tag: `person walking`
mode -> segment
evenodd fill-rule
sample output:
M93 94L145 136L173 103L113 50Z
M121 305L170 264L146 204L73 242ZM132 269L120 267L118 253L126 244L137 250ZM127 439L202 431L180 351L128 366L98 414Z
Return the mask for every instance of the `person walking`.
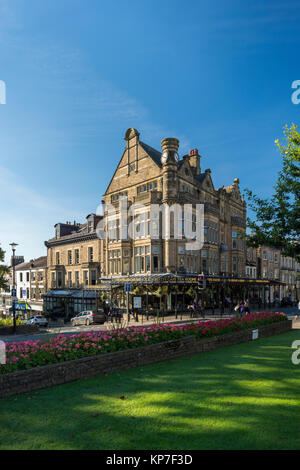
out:
M246 314L249 314L250 313L249 304L249 300L247 299L244 303L244 310Z

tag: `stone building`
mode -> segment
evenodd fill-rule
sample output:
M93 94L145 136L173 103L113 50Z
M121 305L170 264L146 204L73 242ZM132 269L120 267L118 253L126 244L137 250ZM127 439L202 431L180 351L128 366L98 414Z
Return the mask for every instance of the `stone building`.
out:
M258 267L258 263L257 248L255 247L247 247L246 258L246 271L245 273L247 278L256 279L257 277Z
M257 249L258 265L258 277L262 279L280 280L280 262L281 254L280 249L275 248L262 245Z
M131 276L143 276L168 274L186 276L204 273L208 276L237 278L245 277L246 259L246 245L240 234L246 230L246 205L240 193L238 177L230 185L215 189L210 169L201 170L201 157L196 149L179 158L179 141L175 138L163 139L160 152L141 141L139 132L131 127L125 134L125 150L103 197L104 216L90 214L84 224L58 223L55 227L55 237L45 242L47 248L48 284L51 290L45 297L48 311L59 312L63 305L69 315L86 308L96 306L96 287L102 281ZM202 249L194 249L187 245L186 228L189 223L193 232L198 231L197 204L204 204L204 244ZM164 213L161 206L170 208L168 228L164 225ZM189 222L184 215L184 205L190 205ZM124 220L120 210L120 202L128 217ZM106 236L99 239L99 224ZM155 205L157 212L152 212Z
M282 283L280 295L281 295L281 298L286 297L292 297L293 300L297 300L299 292L298 291L299 281L298 277L300 272L299 265L294 258L286 256L281 256L280 267L280 274Z
M48 250L47 256L48 274L48 284L52 289L73 288L81 288L85 286L98 284L101 275L103 255L102 250L102 241L98 239L96 232L96 228L100 218L94 214L87 215L87 222L83 224L66 222L65 224L59 223L55 225L55 237L45 242Z
M263 245L256 248L251 249L256 250L256 254L257 262L256 266L257 274L257 278L261 280L266 280L270 281L270 285L262 289L259 295L264 303L273 303L275 298L280 299L280 265L281 253L280 249Z
M210 169L201 170L201 158L196 148L180 158L178 154L179 148L179 141L173 137L162 140L162 151L158 151L141 141L139 132L134 129L128 129L125 136L126 147L103 198L106 204L114 206L115 213L107 211L105 215L108 222L108 233L111 229L115 235L104 241L105 268L103 273L107 276L153 273L205 273L211 275L225 275L244 276L246 256L244 241L239 237L240 231L245 231L246 219L246 205L240 194L239 179L235 179L232 185L216 189L213 183ZM151 219L151 205L163 203L170 205L177 204L181 207L185 204L204 204L204 245L202 250L186 250L186 239L177 239L173 236L171 226L169 239L162 239L161 234L161 227L157 227L160 235L157 240L150 237L150 228L157 222ZM133 225L133 237L129 239L121 239L121 222L118 210L120 197L127 197L128 208L142 204L141 208L134 209L129 222ZM174 220L173 225L184 225L182 220ZM193 211L192 218L196 217Z
M97 237L96 230L97 224L102 218L94 214L89 214L84 224L73 222L59 223L55 225L55 237L45 242L47 249L47 269L48 285L51 290L44 296L46 312L59 313L63 310L68 316L75 314L85 309L92 309L96 308L96 295L83 292L85 287L98 285L104 269L103 264L104 257L103 252L103 242Z

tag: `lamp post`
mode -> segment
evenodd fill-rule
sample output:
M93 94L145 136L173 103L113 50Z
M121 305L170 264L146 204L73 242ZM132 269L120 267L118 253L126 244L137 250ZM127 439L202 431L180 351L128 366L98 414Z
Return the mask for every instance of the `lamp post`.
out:
M16 247L19 245L15 243L11 243L10 245L12 249L13 255L12 259L13 277L13 289L16 290L15 270L15 255ZM16 318L15 303L15 299L16 298L12 297L12 301L13 317L13 332L15 335L16 331Z

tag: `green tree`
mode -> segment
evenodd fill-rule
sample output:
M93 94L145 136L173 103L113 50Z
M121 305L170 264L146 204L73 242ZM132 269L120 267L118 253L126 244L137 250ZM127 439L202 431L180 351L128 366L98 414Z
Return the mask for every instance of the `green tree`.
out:
M6 266L2 264L0 264L0 289L7 290L8 288L8 282L7 275L9 275L9 268ZM1 247L0 248L0 263L3 263L4 261L5 253Z
M290 128L286 125L284 129L284 142L282 145L277 138L275 143L282 157L282 169L279 173L274 189L274 193L271 198L263 199L254 194L250 189L245 190L249 206L253 211L255 215L255 220L247 219L247 225L251 232L246 236L248 245L253 246L258 246L264 244L282 249L284 255L294 257L300 260L300 136L297 125L292 124Z

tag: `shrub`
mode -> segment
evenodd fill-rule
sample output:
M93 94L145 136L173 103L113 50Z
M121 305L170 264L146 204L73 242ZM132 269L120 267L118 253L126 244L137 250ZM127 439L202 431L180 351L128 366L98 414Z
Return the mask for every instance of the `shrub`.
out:
M0 317L0 327L6 327L13 326L13 318L9 318L1 319ZM25 321L24 321L19 318L16 319L16 324L18 325L25 324Z

